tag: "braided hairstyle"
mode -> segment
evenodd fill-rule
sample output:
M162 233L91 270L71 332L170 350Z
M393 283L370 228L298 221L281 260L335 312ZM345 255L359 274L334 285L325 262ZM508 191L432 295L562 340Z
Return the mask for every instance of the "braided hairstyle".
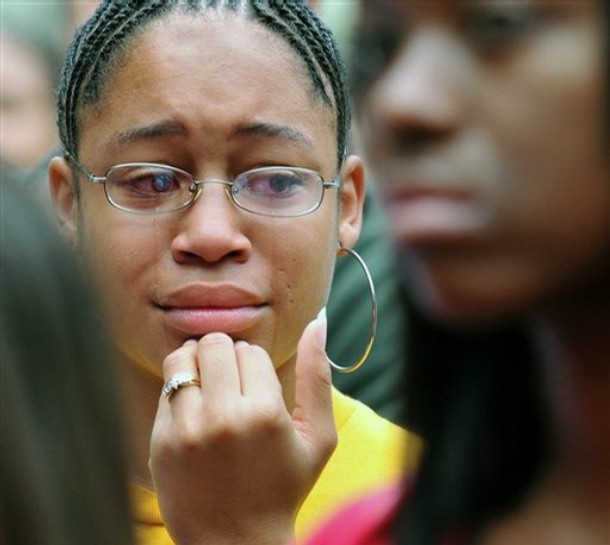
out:
M346 87L345 68L333 35L303 0L104 0L90 19L78 31L67 53L58 88L58 125L60 138L66 152L76 158L78 150L79 126L79 113L81 108L94 105L100 100L105 82L134 37L143 31L147 24L167 16L170 12L179 11L183 13L232 12L257 23L279 36L290 46L305 69L314 91L316 99L335 111L339 167L343 161L350 121L350 106Z

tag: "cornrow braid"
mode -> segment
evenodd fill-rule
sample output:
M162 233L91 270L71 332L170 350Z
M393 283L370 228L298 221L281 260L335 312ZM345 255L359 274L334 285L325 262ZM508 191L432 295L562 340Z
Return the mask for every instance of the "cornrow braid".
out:
M75 115L71 115L77 107L77 94L79 86L79 82L83 79L90 53L96 45L96 41L104 37L103 31L109 20L113 19L118 11L119 6L110 7L100 18L93 17L78 31L75 38L69 47L62 71L58 88L58 127L60 137L67 151L76 153L76 137L74 123ZM94 36L98 39L90 38Z
M78 110L81 105L94 103L99 99L101 83L106 76L115 53L121 51L131 32L149 22L155 15L159 16L163 13L155 13L166 4L161 0L155 0L151 2L132 2L126 1L106 1L101 4L92 17L77 34L68 52L62 73L58 90L58 124L60 136L66 151L76 156L78 149Z
M335 110L337 130L338 164L342 164L350 119L350 111L345 79L345 69L333 36L316 15L302 0L104 0L87 23L78 31L67 53L58 88L58 125L60 137L66 151L76 158L78 151L79 129L79 114L82 107L97 104L103 92L103 86L120 56L126 49L130 40L154 20L159 19L174 11L205 13L209 11L233 11L259 24L281 38L289 45L305 68L317 99Z
M329 80L335 100L335 106L337 117L337 126L339 146L339 153L343 154L346 146L347 134L350 123L351 107L347 90L346 75L346 70L340 54L336 40L330 31L314 13L304 3L288 7L285 3L280 2L279 6L280 14L289 19L294 18L296 28L302 32L318 64ZM339 165L342 161L342 155L339 156Z

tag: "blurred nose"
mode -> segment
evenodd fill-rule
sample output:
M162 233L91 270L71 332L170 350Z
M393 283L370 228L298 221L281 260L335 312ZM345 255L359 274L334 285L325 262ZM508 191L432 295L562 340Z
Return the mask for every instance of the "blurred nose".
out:
M463 96L466 91L467 67L464 56L449 35L441 30L427 29L416 34L402 45L390 64L371 89L367 103L370 135L374 146L388 144L398 148L403 153L416 152L445 140L453 135L458 129L462 117Z
M171 251L173 259L179 263L201 260L212 263L227 259L231 259L241 262L248 260L252 247L250 239L243 233L243 222L245 213L236 207L227 193L225 185L213 183L209 183L202 186L198 198L186 209L177 213L182 215L178 232L171 244Z

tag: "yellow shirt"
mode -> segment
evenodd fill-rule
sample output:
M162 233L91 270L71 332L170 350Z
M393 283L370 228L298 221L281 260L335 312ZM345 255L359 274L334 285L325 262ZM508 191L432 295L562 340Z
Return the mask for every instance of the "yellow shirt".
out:
M384 485L394 482L413 469L418 456L420 447L419 440L394 424L384 419L362 403L346 396L333 389L333 402L339 440L336 449L320 477L299 511L296 523L296 541L300 542L337 508L358 496ZM137 541L138 545L174 545L164 527L155 494L141 487L132 486L134 504Z

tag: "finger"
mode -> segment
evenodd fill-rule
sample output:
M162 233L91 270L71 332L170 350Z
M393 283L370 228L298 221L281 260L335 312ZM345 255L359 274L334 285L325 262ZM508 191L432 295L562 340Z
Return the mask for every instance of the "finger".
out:
M165 383L173 377L177 375L191 375L195 377L199 377L199 372L196 359L197 353L197 341L193 340L188 340L179 348L175 350L166 357L163 363L163 371ZM169 394L161 393L160 407L169 406L178 411L191 400L199 398L201 394L201 387L196 385L185 385L174 391Z
M171 399L161 391L156 415L151 436L151 457L149 461L149 467L154 476L153 465L154 453L165 452L168 446L173 443L173 427L176 422L183 421L185 417L192 413L192 408L201 398L201 388L196 386L185 386L172 394ZM177 374L187 373L198 377L198 370L196 360L197 341L190 340L167 356L163 363L163 371L165 382L171 377Z
M205 387L206 396L211 403L225 403L230 399L241 394L241 387L233 340L227 335L223 333L209 333L199 340L197 351L197 356L201 380Z
M337 433L333 414L331 373L325 349L327 322L324 308L313 322L306 327L297 347L295 401L295 408L292 414L293 423L303 438L321 455L330 455L337 443Z
M281 385L271 359L267 352L261 347L256 345L252 345L244 341L239 341L235 343L235 349L238 367L241 380L241 387L243 395L261 400L267 399L274 402L279 400L283 401Z

